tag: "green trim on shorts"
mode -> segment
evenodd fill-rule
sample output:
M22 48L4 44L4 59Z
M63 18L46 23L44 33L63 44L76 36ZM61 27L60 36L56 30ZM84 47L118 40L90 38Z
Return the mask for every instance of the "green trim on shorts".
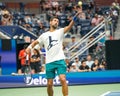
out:
M66 74L66 68L67 70L66 62L63 60L60 60L56 61L49 63L46 64L46 77L47 79L51 79L55 78L56 74L58 75L62 74Z

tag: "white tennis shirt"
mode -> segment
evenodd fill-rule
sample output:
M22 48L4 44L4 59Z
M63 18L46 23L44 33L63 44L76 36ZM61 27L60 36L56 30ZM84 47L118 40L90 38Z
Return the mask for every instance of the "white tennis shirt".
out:
M59 28L61 29L57 29L53 32L48 31L42 34L37 40L38 41L40 45L44 45L46 52L46 63L48 63L56 61L63 59L65 59L65 56L63 50L63 44L64 32L64 28Z

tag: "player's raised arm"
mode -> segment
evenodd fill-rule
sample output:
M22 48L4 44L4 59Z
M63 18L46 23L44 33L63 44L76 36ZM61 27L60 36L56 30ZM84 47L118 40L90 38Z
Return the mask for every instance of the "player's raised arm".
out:
M75 21L76 21L77 17L81 12L82 14L82 10L79 10L75 15L72 20L69 24L69 25L64 28L64 33L68 32L72 27L73 26Z
M39 42L37 40L33 41L28 47L27 46L26 53L30 53L32 48L34 48L36 44L37 45Z

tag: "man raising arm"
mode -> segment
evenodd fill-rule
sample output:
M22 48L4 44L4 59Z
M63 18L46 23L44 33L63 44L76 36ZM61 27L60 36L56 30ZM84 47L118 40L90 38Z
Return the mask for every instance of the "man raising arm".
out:
M27 53L29 53L32 48L37 44L44 45L46 52L46 70L47 86L47 90L48 96L53 96L53 80L55 77L57 71L57 75L58 75L62 86L62 90L63 96L68 96L68 87L66 81L66 64L64 60L65 58L63 50L63 45L62 47L63 42L64 34L65 33L69 31L73 25L79 13L81 13L81 11L80 11L78 12L77 12L75 16L74 16L72 21L71 21L69 25L64 28L57 29L59 22L58 18L56 17L52 17L50 20L50 27L49 31L46 32L42 34L39 38L29 45L29 46L26 50Z

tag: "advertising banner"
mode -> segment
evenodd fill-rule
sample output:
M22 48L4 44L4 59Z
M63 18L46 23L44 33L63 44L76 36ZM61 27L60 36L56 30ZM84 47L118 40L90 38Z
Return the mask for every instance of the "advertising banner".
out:
M120 70L115 70L113 71L109 71L93 72L81 72L69 73L65 74L67 75L67 81L65 81L69 84L67 85L74 85L89 84L95 84L110 83L120 83ZM47 79L45 78L45 74L36 74L32 76L32 79L30 83L26 84L24 81L24 75L18 76L20 75L16 76L7 76L9 75L0 76L0 88L4 88L17 87L24 87L39 86L46 86L47 84ZM57 75L54 80L54 85L60 85L59 77Z

